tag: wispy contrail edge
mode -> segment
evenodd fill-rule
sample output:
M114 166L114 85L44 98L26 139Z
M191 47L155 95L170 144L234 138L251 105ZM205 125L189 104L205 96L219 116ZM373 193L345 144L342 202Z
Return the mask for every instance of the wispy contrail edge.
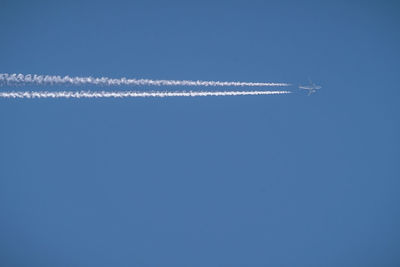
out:
M282 87L289 86L292 84L284 83L273 83L257 82L211 81L171 80L163 80L141 79L137 79L119 78L117 79L105 77L98 78L92 77L84 77L56 76L48 75L26 74L14 74L0 73L0 83L9 85L22 84L36 84L40 85L49 84L62 84L83 85L87 84L96 85L114 86L125 85L133 85L140 86L144 85L153 86L226 86L241 87L245 86L252 87L264 87L271 86Z

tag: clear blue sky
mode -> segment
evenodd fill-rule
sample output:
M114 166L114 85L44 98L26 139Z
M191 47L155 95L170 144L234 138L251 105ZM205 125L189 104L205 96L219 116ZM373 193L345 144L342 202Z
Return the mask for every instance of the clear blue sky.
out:
M324 88L310 98L299 92L285 96L265 96L146 99L21 100L0 99L0 262L2 266L333 266L400 266L400 172L399 115L400 5L395 1L33 1L2 1L0 5L0 73L31 73L60 75L126 77L162 79L226 80L305 83L309 77Z

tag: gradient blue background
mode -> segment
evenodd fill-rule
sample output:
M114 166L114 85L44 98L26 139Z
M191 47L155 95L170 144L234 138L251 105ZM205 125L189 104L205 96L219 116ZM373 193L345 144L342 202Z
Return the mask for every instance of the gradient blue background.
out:
M0 1L0 72L87 76L129 77L163 79L227 80L303 83L310 77L324 89L309 97L292 86L295 94L284 96L211 97L199 98L59 100L48 99L28 100L0 99L0 266L400 266L399 70L400 53L399 6L395 1L47 1ZM2 86L1 90L19 89Z

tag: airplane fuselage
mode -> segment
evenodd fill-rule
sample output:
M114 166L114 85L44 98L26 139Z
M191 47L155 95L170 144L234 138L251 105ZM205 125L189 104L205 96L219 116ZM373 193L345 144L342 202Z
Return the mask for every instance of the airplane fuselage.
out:
M317 90L321 88L321 86L299 86L300 89L311 90Z
M316 92L317 90L321 88L321 86L316 85L311 82L311 85L309 86L299 86L300 89L308 90L308 95L312 95L311 94Z

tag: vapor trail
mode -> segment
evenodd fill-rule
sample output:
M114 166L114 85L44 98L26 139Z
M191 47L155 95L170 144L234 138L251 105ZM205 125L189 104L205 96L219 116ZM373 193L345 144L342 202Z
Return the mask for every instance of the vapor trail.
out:
M245 86L252 87L277 86L282 87L291 85L287 83L275 83L253 82L239 82L231 81L233 82L221 81L202 81L180 80L162 80L140 79L136 79L118 78L118 79L103 77L99 78L91 77L78 77L42 75L30 74L10 74L4 73L0 75L0 84L14 85L15 84L35 84L39 85L48 84L62 84L83 85L87 84L96 85L112 86L127 85L134 85L139 86L143 85L154 86L228 86L241 87Z
M12 91L8 92L0 92L0 98L127 98L150 97L187 97L210 96L233 96L256 95L266 95L285 94L289 94L291 91L214 91L188 91L176 92L160 91L148 92L126 91L50 91Z

